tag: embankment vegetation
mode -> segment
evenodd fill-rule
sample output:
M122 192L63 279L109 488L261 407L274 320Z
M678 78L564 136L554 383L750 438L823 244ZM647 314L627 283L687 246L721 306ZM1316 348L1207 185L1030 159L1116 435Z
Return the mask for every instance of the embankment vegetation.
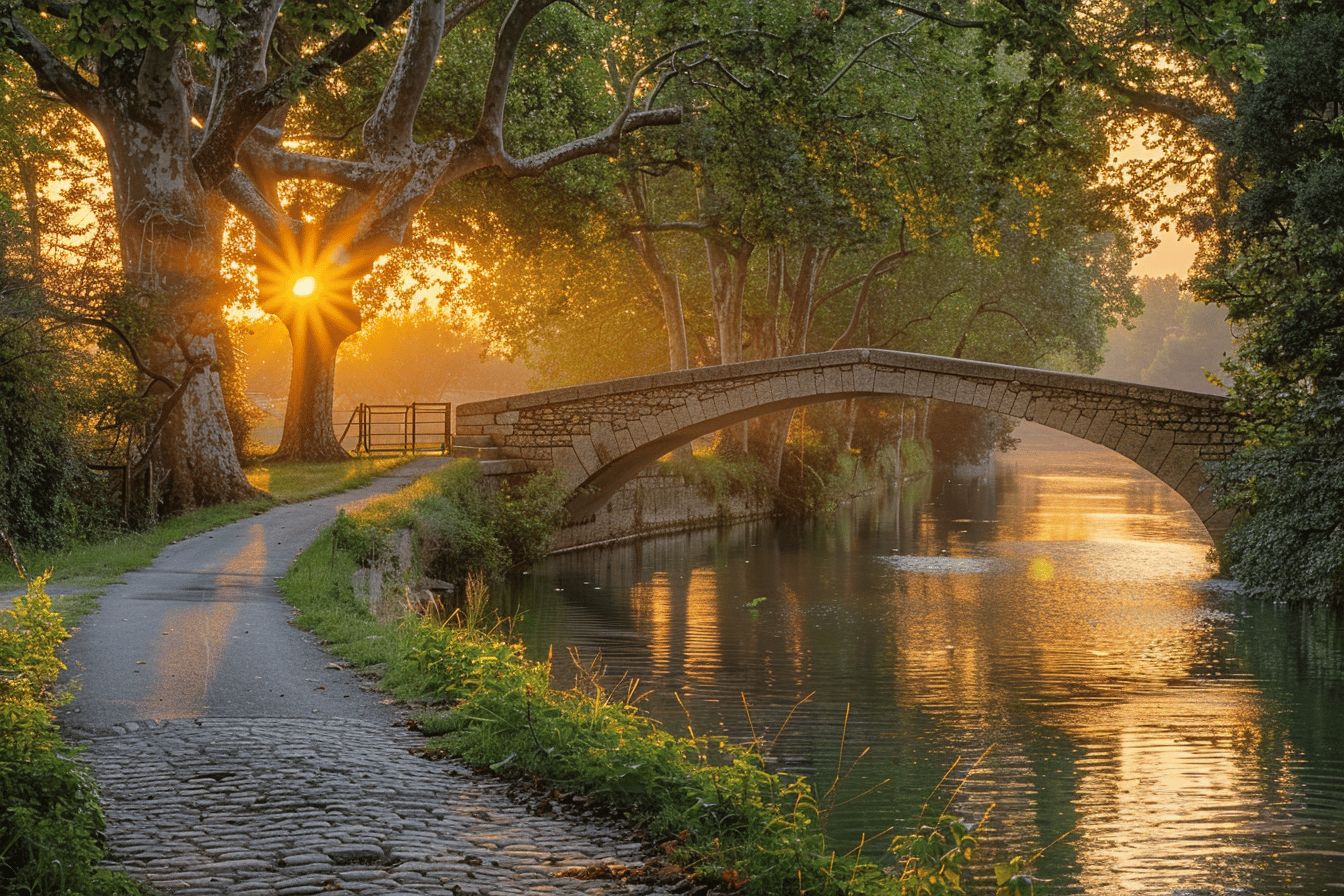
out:
M553 660L533 661L510 635L508 622L491 611L483 572L539 555L554 524L557 490L544 480L492 496L481 490L478 472L468 464L420 479L401 493L342 519L300 557L280 586L298 610L297 622L326 641L330 650L377 677L385 690L417 706L416 723L427 736L426 752L458 757L482 769L565 793L578 794L635 827L666 856L663 867L642 869L645 874L690 875L749 894L962 894L978 854L975 826L935 808L913 832L841 853L827 837L815 789L807 779L770 770L761 742L738 743L710 733L672 734L638 708L635 687L607 687L598 671L577 661L574 685L558 686ZM389 533L398 528L412 529L420 569L458 576L466 601L450 613L389 612L386 601L378 614L356 596L352 582L361 562L386 561ZM1000 894L1033 892L1025 860L1017 858L994 869Z
M104 820L95 783L88 769L78 760L78 751L62 741L52 713L65 698L56 681L64 666L56 651L69 632L45 591L45 576L28 581L26 593L16 598L11 609L0 610L0 892L29 894L33 896L111 896L143 893L137 884L124 875L98 866L105 857L103 837Z

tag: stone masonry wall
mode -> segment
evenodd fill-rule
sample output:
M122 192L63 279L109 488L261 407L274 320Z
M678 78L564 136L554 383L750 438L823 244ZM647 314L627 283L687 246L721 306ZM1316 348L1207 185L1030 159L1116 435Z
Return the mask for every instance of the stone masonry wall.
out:
M700 435L769 412L822 401L874 395L925 397L981 408L1015 418L1033 421L1113 449L1161 478L1190 503L1216 539L1230 522L1229 514L1216 507L1206 485L1204 464L1225 458L1236 446L1236 421L1221 397L1028 368L881 350L853 349L694 369L541 392L460 406L457 433L492 440L504 455L536 469L555 470L574 492L569 511L578 520L592 515L628 481L664 453Z
M715 502L697 487L674 474L651 473L637 477L622 486L605 506L589 519L566 527L559 532L553 544L553 551L563 551L614 541L743 521L767 516L774 510L770 497L748 495L730 496Z

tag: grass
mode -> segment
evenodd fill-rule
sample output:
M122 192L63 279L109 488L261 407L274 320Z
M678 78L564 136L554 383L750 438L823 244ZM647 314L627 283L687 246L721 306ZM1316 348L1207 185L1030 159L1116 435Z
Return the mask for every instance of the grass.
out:
M410 460L409 456L374 457L362 456L340 461L321 462L284 461L268 464L258 464L247 468L246 475L254 487L269 493L274 500L283 503L290 503L324 496L364 486L380 475Z
M25 556L25 564L31 571L54 570L61 587L100 589L126 573L149 565L167 545L261 512L278 503L292 503L364 486L377 476L409 460L405 457L378 458L356 457L344 461L326 462L281 462L246 469L249 481L257 488L270 492L268 496L188 511L142 531L120 531L94 541L77 542L59 550L34 552ZM7 565L0 569L0 587L18 587L22 583L17 571Z
M578 664L574 688L554 688L550 662L531 662L500 620L490 616L482 577L468 577L466 608L445 621L407 613L377 618L352 591L361 526L375 529L445 495L447 481L425 477L397 495L376 504L327 532L299 557L279 586L298 611L296 623L320 636L332 652L378 677L382 687L398 698L427 705L416 720L428 739L426 751L459 757L477 767L588 797L642 831L682 872L749 894L817 894L957 896L977 845L972 828L945 812L933 814L915 835L893 837L841 856L829 846L815 789L805 778L769 771L759 743L739 744L705 734L672 735L636 707L633 688L608 691L596 669ZM1031 894L1034 884L1020 858L995 869L1000 894Z

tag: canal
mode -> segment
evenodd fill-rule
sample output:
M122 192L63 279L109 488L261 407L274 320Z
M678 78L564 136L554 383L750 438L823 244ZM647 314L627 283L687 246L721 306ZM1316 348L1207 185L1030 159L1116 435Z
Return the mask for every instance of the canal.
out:
M777 768L808 773L829 806L828 831L842 847L912 829L931 791L958 759L952 780L965 780L951 808L969 821L989 812L982 841L986 860L1027 852L1054 842L1037 865L1053 893L1344 893L1344 616L1248 599L1217 577L1199 521L1169 488L1116 454L1042 429L1023 427L1023 445L982 470L908 484L905 490L864 498L827 518L801 523L763 521L557 556L511 581L509 603L524 614L518 630L535 656L554 648L557 680L566 682L570 646L587 662L600 655L609 679L638 678L646 710L670 727L763 739ZM947 804L946 787L932 806Z

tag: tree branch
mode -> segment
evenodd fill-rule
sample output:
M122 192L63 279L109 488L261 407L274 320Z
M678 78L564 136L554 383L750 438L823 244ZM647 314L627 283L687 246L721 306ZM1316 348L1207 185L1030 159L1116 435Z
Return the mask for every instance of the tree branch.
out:
M1218 142L1220 125L1227 123L1227 118L1187 99L1157 92L1129 88L1122 86L1112 86L1112 90L1129 101L1134 108L1175 119L1191 127L1203 138L1211 143Z
M429 80L445 29L445 0L414 0L405 38L385 88L374 111L363 127L363 142L365 150L372 158L402 152L410 148L415 116ZM485 0L476 0L478 5Z
M31 31L12 10L8 16L0 20L0 38L7 32L12 49L34 70L39 88L57 94L64 101L96 124L103 120L106 109L103 99L97 88L64 62Z
M241 169L235 168L219 185L220 193L255 226L262 238L273 240L284 230L296 233L300 227L300 223L289 217L269 203L254 183Z
M894 269L896 262L907 257L910 253L903 249L889 254L873 264L863 278L861 287L849 322L845 330L832 344L831 350L836 350L844 346L853 336L858 329L863 312L866 309L871 289L879 276Z
M225 106L193 156L193 165L204 187L215 187L228 177L235 163L238 151L255 126L270 113L290 102L303 88L320 80L363 50L409 7L409 0L374 0L366 15L368 23L334 38L317 52L267 84L242 91Z
M372 188L377 182L377 172L373 165L366 162L295 152L250 140L244 146L243 151L251 162L262 167L277 180L294 179L304 179L317 180L352 189L362 191Z
M966 19L950 16L944 13L938 8L922 8L893 0L883 0L886 4L904 12L907 12L922 18L938 22L953 27L967 29L985 28L988 24L986 20Z
M625 134L644 127L671 125L681 123L683 111L676 106L663 109L633 112L619 117L603 131L533 155L518 161L507 156L496 164L509 177L536 176L558 165L580 157L597 154L614 155L619 149L621 137Z
M114 334L125 349L130 361L137 370L151 380L165 386L171 391L178 389L178 384L149 367L143 360L138 351L126 333L117 325L106 319L82 315L58 315L57 319L68 325L82 325L104 329Z
M855 65L859 63L867 52L879 44L884 43L894 38L908 34L916 26L912 25L898 31L893 31L882 34L866 43L851 57L821 90L817 96L824 96L840 82L843 78Z
M505 104L519 47L527 25L552 0L516 0L502 24L496 38L494 56L475 137L483 142L490 152L504 156L503 131Z

